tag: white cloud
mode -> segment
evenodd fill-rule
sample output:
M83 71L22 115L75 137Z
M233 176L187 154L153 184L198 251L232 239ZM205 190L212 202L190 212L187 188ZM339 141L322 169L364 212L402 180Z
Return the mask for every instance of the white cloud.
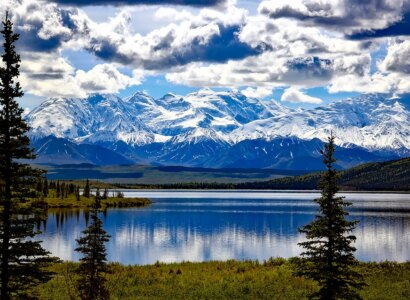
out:
M377 72L371 75L366 75L362 77L351 75L340 76L334 79L330 84L328 89L330 93L347 92L374 93L386 93L399 94L406 93L410 92L410 80L409 76L403 76L398 73L390 73L386 74L379 72Z
M378 65L379 69L384 72L392 72L403 73L403 75L410 75L410 40L404 40L397 41L395 40L389 45L387 54L383 61L379 62Z
M143 76L142 71L135 70L133 73L133 76L128 76L123 74L119 72L115 66L111 64L98 64L94 68L87 72L80 70L76 71L74 78L75 78L76 82L81 88L83 90L88 92L115 93L130 86L137 85L141 84L141 80Z
M132 76L128 76L118 71L117 66L110 64L101 64L94 66L90 71L79 70L75 70L68 61L57 54L28 54L24 55L27 59L22 59L22 73L20 80L24 91L34 95L52 97L60 96L67 97L84 97L89 93L99 92L102 93L116 93L130 86L139 85L143 77L143 72L140 70L134 70Z
M281 97L281 101L285 101L299 103L303 103L318 104L322 103L322 99L310 96L299 90L293 87L289 87L291 88L286 89L282 95Z
M8 0L0 2L0 16L7 8L12 10L13 20L21 33L22 77L26 90L38 95L83 95L89 92L116 92L129 86L139 84L144 74L163 74L172 83L201 87L247 88L242 92L263 98L275 87L293 87L294 94L304 89L317 86L328 87L330 92L350 91L363 92L410 92L409 83L410 67L408 58L410 54L410 42L409 38L392 39L386 57L377 63L378 71L371 74L372 59L370 54L385 40L362 41L346 39L345 35L356 30L385 28L401 18L410 1L406 0L373 0L369 1L349 0L327 0L263 1L259 7L260 14L252 15L245 9L238 7L242 2L228 1L225 10L179 8L171 7L158 7L156 13L150 8L158 27L146 34L136 32L140 19L132 20L134 9L125 8L113 10L113 16L104 22L93 21L83 10L36 0ZM74 68L61 54L64 49L75 50L88 50L104 62L88 71ZM118 70L120 66L136 70L133 75L125 75ZM225 50L233 43L235 51ZM241 50L244 55L235 57ZM253 52L257 48L263 50Z
M156 10L154 17L156 20L167 21L171 21L171 22L187 20L193 19L194 17L190 12L184 9L185 10L178 10L174 8L168 7L161 7Z
M245 88L247 89L241 90L241 93L250 98L264 98L271 95L272 93L272 89L261 87L253 88L249 87Z
M262 1L258 9L259 12L273 18L288 18L297 20L305 25L325 28L343 32L343 33L350 34L360 31L368 31L386 28L388 26L401 20L402 16L410 7L410 1L406 0L323 0L319 1L315 0L271 0L267 1Z

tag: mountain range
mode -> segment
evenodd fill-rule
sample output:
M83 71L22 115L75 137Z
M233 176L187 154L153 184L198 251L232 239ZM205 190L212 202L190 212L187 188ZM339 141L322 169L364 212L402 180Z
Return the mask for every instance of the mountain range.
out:
M38 156L36 162L45 164L88 163L99 165L122 164L176 165L194 167L223 168L263 168L317 170L322 168L320 150L331 131L336 136L338 167L342 169L366 162L387 160L408 156L410 152L410 97L406 95L399 97L383 94L369 94L338 101L312 109L291 109L273 100L263 100L247 97L239 91L222 92L205 89L183 96L170 93L156 100L144 92L138 92L129 97L121 98L115 95L94 94L84 99L72 98L50 98L25 116L31 128L30 137Z

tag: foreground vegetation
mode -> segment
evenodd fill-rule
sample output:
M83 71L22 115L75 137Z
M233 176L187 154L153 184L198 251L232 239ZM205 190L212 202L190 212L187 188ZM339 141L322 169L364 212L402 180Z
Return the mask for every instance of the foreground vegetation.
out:
M293 275L295 265L293 260L287 260L278 258L262 263L255 261L236 261L192 263L186 262L182 263L164 264L160 263L146 266L126 266L118 264L109 264L111 273L107 275L107 286L111 295L111 299L254 299L307 299L307 294L317 290L317 285L311 280ZM382 263L360 263L357 268L364 276L367 286L360 293L364 299L410 299L410 262L402 263L386 262ZM56 264L51 269L57 273L51 281L38 287L36 291L42 299L76 299L75 283L78 275L76 271L79 264L70 262L71 263Z

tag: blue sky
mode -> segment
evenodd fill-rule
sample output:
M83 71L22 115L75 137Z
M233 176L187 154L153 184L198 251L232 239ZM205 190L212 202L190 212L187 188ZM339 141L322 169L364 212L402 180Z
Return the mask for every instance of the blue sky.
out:
M286 1L282 0L253 1L247 0L218 0L206 1L184 0L94 0L85 2L77 0L5 0L0 3L0 16L9 10L16 29L21 35L18 47L22 57L21 81L26 94L22 100L22 106L31 109L49 97L84 97L91 93L116 93L124 97L138 90L144 90L154 97L160 97L168 92L183 95L205 87L220 90L238 89L248 96L279 101L290 107L313 107L362 93L387 93L396 95L410 92L410 39L410 0L324 0L320 2L309 0Z

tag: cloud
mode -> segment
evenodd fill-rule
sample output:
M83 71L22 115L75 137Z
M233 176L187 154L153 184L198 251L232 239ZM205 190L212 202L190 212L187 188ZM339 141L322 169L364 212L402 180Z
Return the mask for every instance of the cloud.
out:
M249 87L245 88L247 89L241 90L241 93L247 97L252 98L264 98L268 96L272 95L272 89L261 87L253 88Z
M24 0L12 10L12 16L15 27L21 38L18 44L21 51L30 51L45 52L56 51L66 48L81 48L87 50L106 62L113 62L128 66L132 65L136 68L143 68L151 70L162 70L188 64L197 61L222 62L230 60L239 60L248 56L257 55L269 48L263 42L251 45L240 40L239 35L245 20L246 11L229 5L225 13L203 8L196 16L184 11L179 12L170 8L158 14L160 18L170 14L181 16L179 24L172 23L167 26L154 30L145 36L133 33L130 28L131 16L125 9L120 11L115 17L110 18L107 22L97 23L93 21L80 9L67 7L60 7L53 3L49 4L40 1ZM10 8L11 4L4 8L4 11ZM202 1L190 1L198 3Z
M328 58L323 58L308 56L301 58L296 58L280 57L276 52L268 51L256 57L251 57L238 61L231 61L221 64L207 64L197 63L191 64L182 69L167 73L166 78L170 81L174 83L200 87L214 86L232 88L238 88L242 86L279 87L296 86L302 88L307 88L317 86L326 86L336 77L348 74L353 74L356 76L361 76L370 70L370 55L366 54L360 55L340 55Z
M386 56L377 62L377 69L373 74L368 70L362 74L342 74L332 80L329 86L329 92L336 93L344 91L366 93L383 93L402 94L410 92L410 64L408 59L410 56L410 40L391 39L389 44Z
M266 50L267 46L263 44L253 47L240 41L238 37L241 27L237 25L226 26L216 23L211 23L206 25L197 27L186 25L179 26L173 25L152 32L146 36L137 36L131 41L120 38L119 40L102 38L92 38L88 50L97 56L105 60L125 64L130 64L150 70L161 70L186 65L192 62L200 61L209 62L225 62L229 60L239 60L250 56L254 56L259 54Z
M263 1L258 8L259 12L272 18L286 18L298 20L306 25L313 26L317 26L337 31L341 31L356 38L365 37L371 37L373 32L374 36L378 36L377 31L381 36L396 35L400 31L406 30L406 23L400 23L404 16L410 9L410 1L406 0L324 0L320 1L308 0L295 0L291 1L279 0L271 0L269 1ZM392 26L390 30L386 29Z
M390 25L385 28L379 29L365 30L357 31L348 36L347 38L360 40L361 39L376 38L394 36L403 36L410 35L410 13L406 13L399 21Z
M322 103L322 99L310 96L299 90L293 87L289 87L291 88L286 89L282 95L281 97L281 101L285 101L297 103L303 103L318 104Z
M33 95L52 97L60 96L67 97L84 97L88 94L97 92L102 93L116 93L130 86L139 85L143 77L143 72L140 70L134 70L131 77L120 72L114 64L101 64L94 66L90 71L77 70L65 59L56 54L49 54L35 53L29 55L25 54L25 59L22 59L21 72L20 80L24 91Z
M123 74L118 71L116 67L111 64L99 64L87 72L80 70L76 71L74 77L77 83L81 89L88 92L111 93L115 93L127 87L141 84L141 80L143 76L142 71L135 70L132 77Z
M180 23L171 23L166 26L157 29L145 35L126 33L121 35L104 24L104 30L95 25L90 26L89 38L84 47L89 51L105 61L120 63L150 70L164 70L186 65L193 62L225 62L229 60L240 60L249 56L255 56L271 48L263 42L250 44L240 39L240 34L246 19L244 10L233 7L229 7L226 14L206 9L202 9L197 16L185 11L177 11L171 8L161 9L157 12L156 18L165 18L169 16L180 21ZM117 17L109 22L112 28L114 20L123 18L118 14Z
M143 5L184 5L188 6L201 7L221 5L226 3L226 0L91 0L87 1L81 0L50 0L48 1L64 5L77 6L96 6L100 5L109 6L120 6Z
M61 4L69 1L6 0L0 2L0 13L10 9L17 30L21 35L18 45L23 60L22 73L26 89L38 95L73 95L94 92L116 92L129 86L139 84L144 75L164 75L168 81L188 86L209 87L245 88L244 93L260 97L270 94L271 89L278 87L286 88L293 87L293 96L303 94L303 90L313 87L327 87L330 92L346 91L369 92L401 92L410 91L408 80L410 67L407 61L410 54L407 33L409 26L409 0L371 0L367 1L351 0L283 0L263 1L258 8L259 13L252 15L245 9L238 7L235 1L207 1L209 5L224 3L224 9L216 10L205 5L193 10L190 4L202 6L198 1L178 1L186 7L167 5L149 7L157 28L146 33L138 33L138 7L109 8L114 14L105 21L95 21L86 14L89 9ZM99 64L89 71L74 68L68 60L61 55L66 50L87 51L96 57ZM381 37L400 35L400 39L391 38L386 57L375 63L371 53L379 48L387 39ZM109 1L98 1L101 5Z
M400 73L404 75L410 75L410 40L394 42L388 47L388 51L386 56L383 61L379 62L378 66L381 71L386 72L395 72Z
M289 82L292 78L296 78L301 81L307 82L311 81L313 82L317 82L317 80L330 80L333 75L334 71L332 64L333 64L332 60L328 59L322 59L318 57L314 56L312 57L292 58L286 62L286 64L288 71L285 76Z
M5 6L0 8L1 16L6 10L10 11L15 30L20 34L20 39L17 45L19 50L24 51L29 51L46 52L58 50L64 43L75 39L88 32L88 22L90 21L85 14L75 9L69 8L63 9L54 4L49 4L45 5L40 1L25 0L20 2L12 1L6 2Z
M21 69L20 70L25 77L31 81L52 80L60 80L69 74L73 74L75 70L71 64L64 57L60 57L58 53L51 53L49 54L33 52L24 52L22 55Z

